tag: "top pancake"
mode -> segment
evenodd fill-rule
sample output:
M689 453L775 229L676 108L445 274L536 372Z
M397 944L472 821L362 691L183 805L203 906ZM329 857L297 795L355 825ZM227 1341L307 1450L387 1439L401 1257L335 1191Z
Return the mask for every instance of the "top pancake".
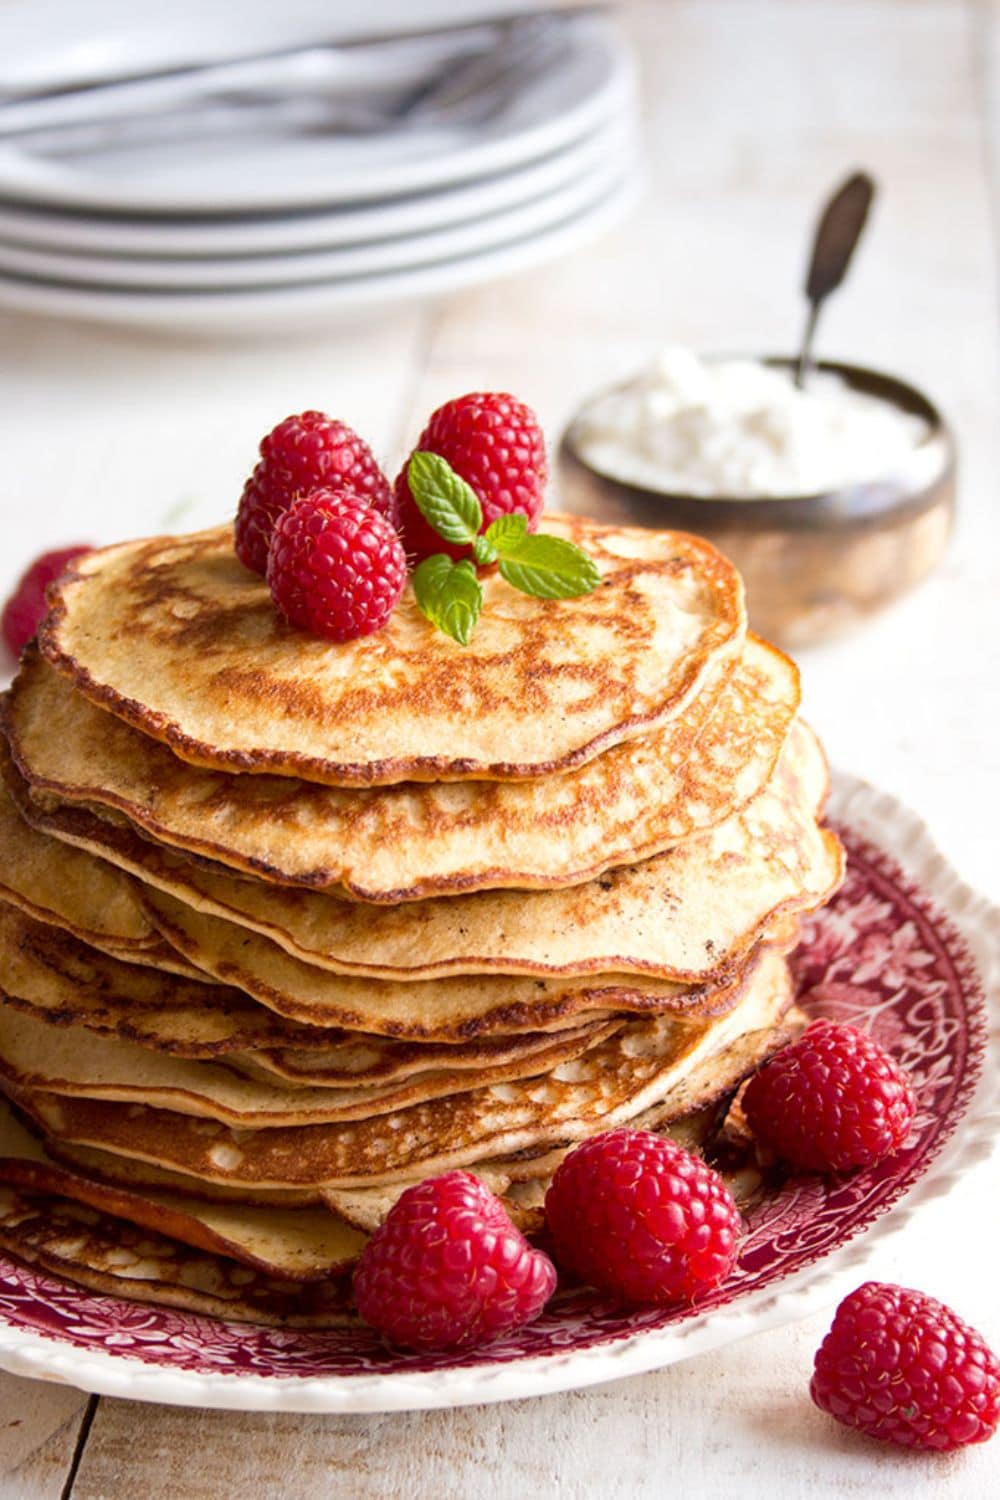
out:
M80 558L58 585L39 639L43 654L87 696L196 764L234 771L283 773L334 785L379 785L408 780L523 779L565 770L670 719L697 693L712 666L740 649L745 628L742 586L737 571L706 542L684 534L604 526L576 517L548 516L542 530L578 543L597 562L603 581L590 596L560 601L534 599L511 588L496 574L483 577L484 608L472 640L465 648L428 624L408 588L383 630L345 644L332 644L289 626L276 611L264 581L237 562L228 526L180 538L160 537L112 547Z

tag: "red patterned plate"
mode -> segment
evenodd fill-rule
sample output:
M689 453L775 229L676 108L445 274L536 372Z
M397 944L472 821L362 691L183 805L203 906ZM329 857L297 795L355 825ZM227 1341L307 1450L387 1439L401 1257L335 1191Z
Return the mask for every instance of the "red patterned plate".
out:
M935 850L920 822L892 799L848 778L839 778L831 809L849 852L848 879L832 905L809 920L795 963L801 1001L810 1012L849 1020L870 1029L909 1069L918 1096L918 1112L905 1149L878 1168L835 1179L795 1178L753 1210L737 1267L727 1281L695 1309L622 1312L587 1290L557 1298L540 1320L511 1339L464 1356L410 1357L387 1353L365 1329L309 1333L254 1328L86 1293L0 1257L0 1366L15 1373L60 1380L85 1389L155 1401L246 1409L362 1411L416 1408L508 1399L581 1386L658 1367L805 1313L857 1282L873 1247L908 1224L924 1202L941 1194L994 1147L1000 1131L995 1084L1000 1042L1000 914L962 885Z

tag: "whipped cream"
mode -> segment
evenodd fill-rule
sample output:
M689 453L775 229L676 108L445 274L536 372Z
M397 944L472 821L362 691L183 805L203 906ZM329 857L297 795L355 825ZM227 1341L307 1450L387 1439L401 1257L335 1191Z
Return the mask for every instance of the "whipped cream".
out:
M704 360L688 350L671 348L628 384L596 398L581 411L573 426L573 444L578 454L596 470L616 479L661 491L749 500L813 494L889 473L926 435L927 423L888 402L852 389L830 372L812 372L803 391L796 388L789 371L742 358Z

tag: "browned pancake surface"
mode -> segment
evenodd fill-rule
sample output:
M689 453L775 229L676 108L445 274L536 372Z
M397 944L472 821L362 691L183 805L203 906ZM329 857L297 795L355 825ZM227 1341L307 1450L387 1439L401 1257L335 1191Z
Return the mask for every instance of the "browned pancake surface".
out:
M32 1191L0 1185L0 1247L21 1261L100 1294L117 1296L232 1320L279 1327L328 1328L351 1322L349 1282L344 1276L328 1277L305 1284L256 1270L229 1257L204 1251L88 1206L44 1191Z
M524 782L471 782L348 790L270 776L248 777L192 768L158 743L94 706L36 657L28 656L12 692L6 721L18 766L37 792L123 814L147 837L271 881L328 889L362 900L391 904L427 896L505 887L545 887L577 884L611 866L649 857L719 822L761 790L773 771L799 702L798 676L792 664L772 648L751 639L740 661L713 680L669 726L608 750L586 765L562 775Z
M690 1113L734 1086L765 1054L776 1026L792 1001L785 959L772 953L763 959L742 1002L722 1017L688 1020L664 1017L634 1023L575 1059L536 1079L495 1085L360 1121L245 1131L159 1108L61 1096L42 1091L10 1089L13 1098L39 1122L47 1135L152 1163L202 1179L244 1189L379 1185L582 1138L661 1105L666 1120Z
M122 544L78 559L56 588L51 614L40 632L42 651L87 695L195 763L233 770L277 772L335 784L372 785L406 780L503 779L541 775L568 768L672 716L694 694L714 660L739 647L745 627L741 582L734 568L707 543L684 534L602 526L579 518L547 516L542 529L582 546L600 566L602 583L592 594L574 600L537 600L510 588L496 573L483 578L484 610L470 645L461 647L423 618L409 588L381 631L336 646L289 626L275 608L264 580L242 567L233 553L231 528Z

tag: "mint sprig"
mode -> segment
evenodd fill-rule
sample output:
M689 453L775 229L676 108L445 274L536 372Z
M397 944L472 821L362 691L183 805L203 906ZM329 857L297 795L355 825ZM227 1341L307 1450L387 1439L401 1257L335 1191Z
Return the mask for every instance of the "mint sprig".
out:
M526 515L517 512L500 515L482 534L483 512L475 490L440 456L426 450L413 453L407 471L410 492L425 521L447 542L471 548L473 558L456 563L444 553L426 558L413 573L413 586L418 607L432 623L463 645L468 643L482 607L483 593L473 565L487 566L497 562L502 578L521 592L537 598L563 599L587 594L597 587L601 578L595 562L580 548L563 538L529 533Z
M500 574L510 585L522 592L539 598L558 599L576 597L593 591L600 581L600 574L594 561L573 543L553 536L526 534L518 540L511 539L498 549Z
M443 539L454 544L472 545L484 522L479 499L470 485L453 470L446 460L431 452L417 451L411 457L407 472L410 491L422 515Z
M521 511L503 514L495 519L485 533L476 536L473 543L473 552L477 563L484 566L497 562L499 558L510 556L528 535L527 518Z
M438 628L462 645L468 644L482 608L483 593L472 562L468 560L456 562L444 554L436 554L423 560L414 571L412 581L416 601L423 614Z

